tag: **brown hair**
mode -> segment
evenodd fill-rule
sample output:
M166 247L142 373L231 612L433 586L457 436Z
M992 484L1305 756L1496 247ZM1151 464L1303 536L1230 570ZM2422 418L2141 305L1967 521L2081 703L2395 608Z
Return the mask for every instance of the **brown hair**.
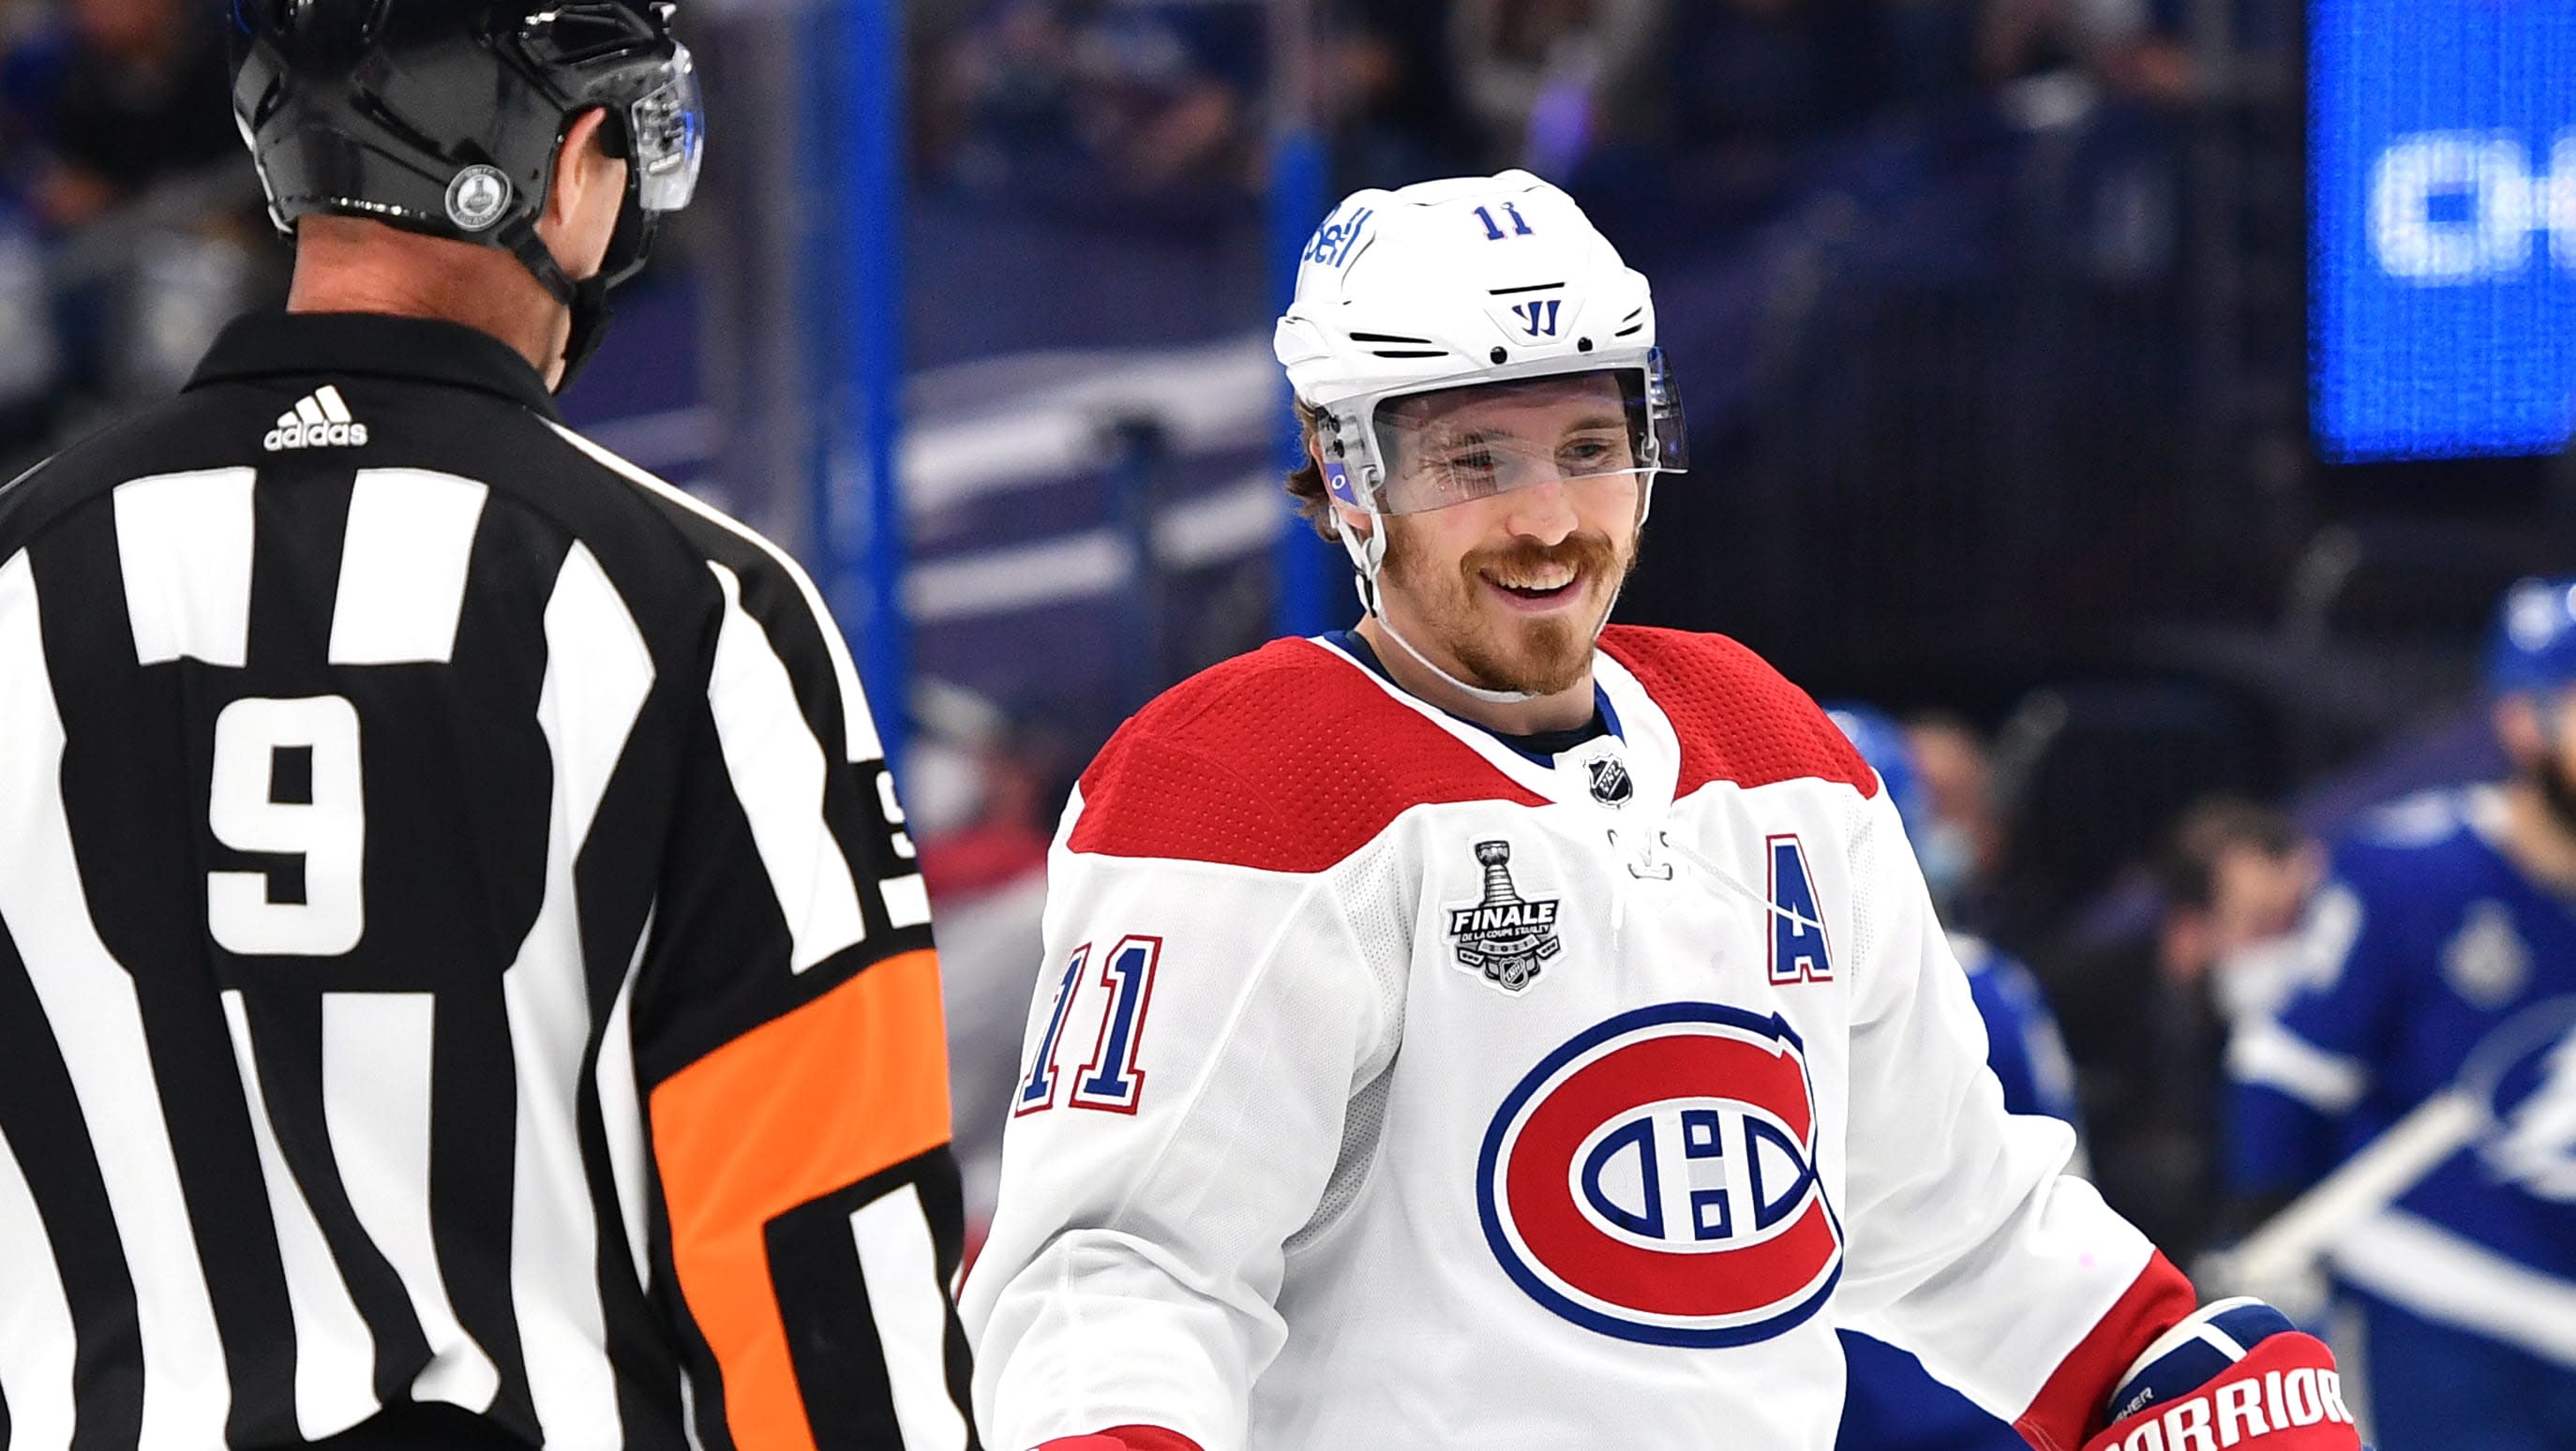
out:
M1299 465L1285 476L1285 486L1298 512L1323 539L1332 540L1340 538L1336 516L1317 456L1317 437L1323 411L1299 399L1292 399L1300 427L1301 451Z
M2285 812L2238 797L2220 794L2202 798L2184 812L2162 855L2157 872L2169 903L2203 910L2213 905L2220 862L2232 849L2249 848L2277 861L2297 853L2304 840L2296 823Z

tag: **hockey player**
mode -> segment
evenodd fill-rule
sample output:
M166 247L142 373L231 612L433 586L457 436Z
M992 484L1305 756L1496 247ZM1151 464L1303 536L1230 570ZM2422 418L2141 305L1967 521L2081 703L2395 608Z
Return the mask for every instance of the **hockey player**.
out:
M2011 1451L2025 1445L2013 1428L1928 1375L1916 1357L1872 1337L1846 1329L1840 1334L1849 1376L1837 1445L1881 1451ZM1947 942L1965 974L1985 1034L1987 1067L1996 1075L2006 1112L2050 1117L2079 1129L2075 1171L2080 1173L2083 1154L2074 1072L2056 1021L2030 968L1977 936L1951 930ZM1874 707L1844 703L1828 706L1827 715L1869 762L1911 839L1920 839L1929 813L1913 750L1902 725Z
M2488 655L2494 725L2516 771L2504 782L2418 796L2381 810L2339 849L2306 924L2304 977L2276 1018L2241 1027L2228 1052L2236 1089L2230 1177L2240 1193L2277 1203L2365 1145L2456 1076L2486 1101L2496 1129L2337 1241L2330 1270L2359 1317L2374 1435L2387 1451L2561 1451L2576 1446L2576 1041L2566 1009L2576 989L2576 629L2576 577L2518 583L2504 598Z
M2074 1143L2064 1125L2004 1114L1971 1004L1877 779L1814 704L1729 640L1602 625L1632 564L1654 474L1681 466L1682 427L1646 288L1564 194L1523 172L1355 194L1313 236L1276 343L1314 438L1292 492L1353 557L1368 614L1354 631L1277 643L1194 677L1129 721L1083 777L1053 848L1045 966L1007 1140L997 1223L961 1305L979 1350L976 1408L991 1445L1064 1451L1633 1446L1820 1451L1832 1443L1843 1381L1838 1320L1904 1345L2039 1446L2231 1446L2352 1447L2323 1347L2245 1305L2232 1338L2203 1336L2188 1282L2062 1168ZM2142 1407L2114 1426L2112 1390L2141 1356Z
M699 93L668 5L632 0L242 0L233 6L237 121L296 256L290 311L232 323L179 395L67 450L0 492L0 1434L8 1447L382 1451L968 1448L964 1344L946 1295L961 1233L928 906L848 653L808 578L771 543L566 429L551 394L598 338L606 286L638 265L654 219L688 201L699 168Z

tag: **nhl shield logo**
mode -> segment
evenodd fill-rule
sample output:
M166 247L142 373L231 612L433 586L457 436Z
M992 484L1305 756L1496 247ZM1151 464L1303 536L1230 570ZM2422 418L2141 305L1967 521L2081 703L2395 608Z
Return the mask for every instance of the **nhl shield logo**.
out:
M1633 796L1633 783L1623 761L1615 756L1604 756L1588 763L1589 793L1596 802L1613 807L1625 805Z
M1507 840L1477 842L1473 851L1483 868L1483 897L1477 904L1449 910L1449 932L1462 967L1480 972L1486 981L1512 994L1521 991L1541 972L1541 965L1561 952L1561 942L1555 931L1559 901L1523 899L1507 870L1512 850Z

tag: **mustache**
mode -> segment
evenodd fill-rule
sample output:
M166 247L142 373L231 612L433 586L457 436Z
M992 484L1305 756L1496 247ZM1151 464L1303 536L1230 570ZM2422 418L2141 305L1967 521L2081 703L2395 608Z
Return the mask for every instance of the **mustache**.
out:
M1617 563L1617 551L1606 535L1578 532L1550 546L1527 538L1470 551L1460 561L1461 572L1471 581L1488 570L1509 573L1527 572L1553 565L1570 566L1580 571L1610 572Z

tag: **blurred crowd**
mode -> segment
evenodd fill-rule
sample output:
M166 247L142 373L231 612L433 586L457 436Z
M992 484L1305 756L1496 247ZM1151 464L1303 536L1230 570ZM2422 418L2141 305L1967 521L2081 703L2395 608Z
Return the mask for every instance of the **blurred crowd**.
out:
M1749 193L1781 186L1808 149L1876 120L1991 101L2039 79L2060 96L2022 95L2018 105L2063 105L2070 84L2157 105L2185 100L2195 87L2193 61L2180 39L2182 0L1454 0L1316 0L1315 120L1333 136L1338 190L1520 165L1582 192L1685 166L1698 184ZM917 147L924 176L959 189L1049 206L1210 205L1223 196L1250 197L1262 187L1269 105L1263 58L1271 7L1243 0L951 0L924 15Z
M285 254L270 238L253 172L230 123L222 8L183 0L0 0L0 468L12 474L48 441L129 403L166 394L181 381L222 323L248 306L282 295Z

